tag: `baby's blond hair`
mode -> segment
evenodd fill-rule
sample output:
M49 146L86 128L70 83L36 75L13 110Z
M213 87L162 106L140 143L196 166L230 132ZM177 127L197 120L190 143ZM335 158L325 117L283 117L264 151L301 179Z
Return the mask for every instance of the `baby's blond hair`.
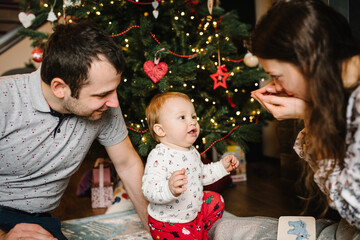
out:
M166 93L161 93L154 96L146 108L145 112L147 120L147 122L151 136L158 142L159 142L158 136L156 134L153 129L154 125L159 122L160 112L160 110L165 102L169 99L172 98L181 98L191 102L190 98L185 94L180 92L164 92Z

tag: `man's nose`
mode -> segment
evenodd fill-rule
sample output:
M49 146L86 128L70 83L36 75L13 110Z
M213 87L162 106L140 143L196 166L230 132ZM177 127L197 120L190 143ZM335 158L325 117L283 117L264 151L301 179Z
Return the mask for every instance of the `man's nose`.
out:
M115 90L114 92L109 95L108 96L107 103L106 101L106 106L114 108L119 106L119 103L117 93Z

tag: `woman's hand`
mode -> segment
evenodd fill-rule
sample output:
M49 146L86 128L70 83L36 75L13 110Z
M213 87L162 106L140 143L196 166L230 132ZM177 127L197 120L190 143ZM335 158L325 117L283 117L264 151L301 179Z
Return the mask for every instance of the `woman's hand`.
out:
M273 81L264 87L254 91L250 95L255 99L268 111L278 120L293 119L304 119L305 112L306 106L306 102L302 99L291 96L286 95L286 93L282 92L277 92Z

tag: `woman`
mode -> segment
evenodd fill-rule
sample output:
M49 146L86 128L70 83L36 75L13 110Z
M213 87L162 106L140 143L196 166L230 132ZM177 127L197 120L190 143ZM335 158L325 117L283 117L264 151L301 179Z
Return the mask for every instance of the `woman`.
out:
M329 205L338 211L341 217L345 219L351 225L360 228L360 133L359 125L360 121L360 88L358 87L360 78L360 49L352 34L347 19L319 0L295 0L289 1L281 0L276 2L268 12L255 27L252 37L252 51L258 58L265 71L271 76L273 81L266 86L253 92L252 96L277 119L304 119L305 128L298 136L294 147L298 154L308 162L316 183L327 198Z
M310 167L308 174L313 175L313 179L327 200L326 204L337 210L343 219L339 223L323 220L317 220L317 239L360 239L359 231L360 227L360 89L360 49L352 34L347 20L341 15L320 0L278 0L256 25L252 35L251 44L251 52L258 57L260 63L266 72L271 76L272 80L267 86L252 92L252 96L277 119L304 119L305 129L299 133L294 148L300 156L305 159ZM220 231L222 223L225 230L225 225L230 226L234 229L253 229L245 234L243 230L238 230L237 236L252 236L245 239L276 239L277 220L271 219L249 218L240 218L225 222L219 222L216 230ZM237 221L238 228L231 223ZM220 236L220 232L212 233L216 236Z

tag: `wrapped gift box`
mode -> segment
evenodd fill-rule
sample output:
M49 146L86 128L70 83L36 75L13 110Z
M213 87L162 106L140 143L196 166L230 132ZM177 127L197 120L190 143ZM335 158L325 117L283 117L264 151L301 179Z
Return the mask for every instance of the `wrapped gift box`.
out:
M92 208L106 208L111 205L113 196L113 184L111 181L110 167L104 167L104 163L100 163L98 167L93 169L92 176L91 198L92 204Z

